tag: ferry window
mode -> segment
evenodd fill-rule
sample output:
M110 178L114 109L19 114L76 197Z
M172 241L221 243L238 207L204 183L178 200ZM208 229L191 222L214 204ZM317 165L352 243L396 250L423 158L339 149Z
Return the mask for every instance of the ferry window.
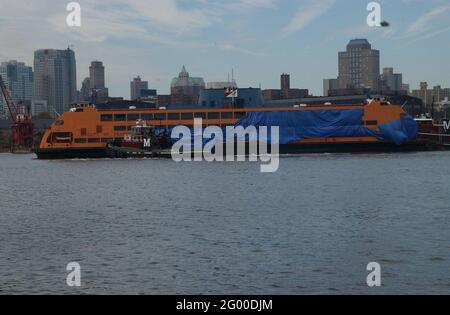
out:
M193 113L181 113L181 120L192 120L193 118Z
M146 120L144 121L152 120L153 118L153 114L141 114L141 119Z
M376 120L368 120L367 122L366 120L366 125L369 126L376 126L378 125L378 121Z
M102 138L101 141L103 143L109 143L114 141L114 139L112 138Z
M102 133L103 132L102 127L101 125L97 125L96 128L96 133Z
M178 113L169 113L168 116L168 120L179 120L180 118L180 114Z
M206 101L202 101L202 106L205 107L207 106L207 102Z
M127 120L130 121L135 121L139 119L139 114L128 114L127 116Z
M212 112L208 113L208 119L220 119L220 113L218 112Z
M90 138L89 140L88 138L88 143L99 143L100 141L100 139L96 138Z
M125 131L127 130L126 126L114 126L114 131Z
M72 133L55 133L53 134L52 135L52 142L61 143L67 143L72 142Z
M156 120L166 120L166 114L160 113L156 114L154 116L155 121Z
M87 139L83 139L79 138L77 139L75 139L75 143L81 144L82 143L86 143L87 141Z
M194 113L194 118L199 118L206 119L206 113L204 112L196 112L198 113Z
M113 121L113 116L111 115L101 115L101 121L106 122L108 122Z
M86 136L87 133L87 129L85 128L81 128L80 131L81 136Z
M235 112L235 118L239 119L245 116L246 116L246 112Z
M223 112L222 115L222 119L233 119L233 113L231 112Z
M117 114L115 115L114 116L114 120L117 121L126 121L126 115L124 114Z
M64 125L64 121L62 120L57 120L55 123L56 126L60 126Z

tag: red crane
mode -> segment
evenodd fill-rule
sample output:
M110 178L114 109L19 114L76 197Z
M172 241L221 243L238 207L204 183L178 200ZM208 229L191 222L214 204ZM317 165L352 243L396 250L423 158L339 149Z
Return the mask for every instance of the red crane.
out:
M25 109L15 105L12 99L8 89L0 74L0 87L8 109L12 123L11 127L12 131L12 140L11 144L13 153L17 149L31 150L33 146L33 138L34 126L31 117L26 113Z

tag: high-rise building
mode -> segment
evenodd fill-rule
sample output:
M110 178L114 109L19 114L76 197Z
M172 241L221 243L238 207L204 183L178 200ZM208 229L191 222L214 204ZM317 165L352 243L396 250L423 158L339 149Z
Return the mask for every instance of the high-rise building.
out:
M90 85L92 89L104 89L105 87L105 69L102 62L100 61L93 61L92 63L91 61L91 66L89 67L90 79Z
M402 74L398 74L394 72L393 68L384 68L383 71L382 75L380 77L380 87L383 91L387 89L391 91L402 91L403 89L403 78Z
M22 103L26 108L30 109L32 97L33 97L33 72L31 67L25 65L25 63L14 61L2 62L0 66L0 74L9 90L10 93L13 100L16 104ZM3 97L0 91L0 118L7 118L7 108Z
M83 101L90 101L92 95L91 94L91 82L89 76L82 81L82 85L80 91L80 100Z
M31 115L34 117L38 116L42 114L48 113L48 110L47 101L43 100L44 101L33 100L31 103Z
M108 101L109 94L109 90L105 86L105 67L101 61L93 61L89 68L90 78L89 76L90 88L90 101L94 103L104 103Z
M380 51L372 49L371 44L365 39L355 39L350 41L345 52L339 52L339 89L356 88L361 88L370 89L376 92L379 88L378 84L380 73Z
M323 96L331 96L330 91L338 90L339 88L339 80L337 79L324 79L323 82Z
M141 91L144 90L148 90L148 81L142 81L139 75L137 78L134 78L130 85L131 95L131 100L137 100L141 98L142 96Z
M281 90L289 90L290 88L290 75L288 74L283 73L281 76Z
M48 110L52 116L56 113L60 114L68 110L71 104L77 101L76 61L74 51L69 48L65 50L45 49L35 51L34 56L34 100L43 101L47 101Z

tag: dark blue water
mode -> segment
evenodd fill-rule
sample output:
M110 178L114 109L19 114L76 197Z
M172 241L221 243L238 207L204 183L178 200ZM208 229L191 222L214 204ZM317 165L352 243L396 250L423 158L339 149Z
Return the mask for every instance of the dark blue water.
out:
M418 153L414 154L351 155L312 155L282 159L279 172L272 174L261 174L257 163L176 163L166 160L99 160L39 161L30 155L0 154L0 294L94 293L99 294L253 294L426 293L450 294L450 153ZM80 263L82 270L82 288L74 289L66 285L66 264L74 261ZM374 260L382 266L382 287L371 289L366 284L366 265Z

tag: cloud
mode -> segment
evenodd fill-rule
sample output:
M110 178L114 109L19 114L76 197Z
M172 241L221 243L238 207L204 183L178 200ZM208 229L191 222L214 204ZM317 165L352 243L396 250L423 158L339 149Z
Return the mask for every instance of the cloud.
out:
M408 27L408 31L409 33L413 33L425 31L428 26L429 23L438 17L442 15L448 13L446 12L450 10L450 4L446 4L434 8L425 14L421 16L412 24Z
M450 31L450 27L445 27L445 28L432 32L422 36L416 38L408 42L408 44L412 44L417 42L433 38L439 35Z
M253 56L260 56L264 54L257 52L238 47L232 44L226 43L227 44L223 44L219 45L219 48L225 51L234 52L240 53Z
M240 5L244 7L255 7L270 8L274 8L275 6L275 0L240 0Z
M282 30L285 35L297 32L301 30L306 27L316 19L330 9L336 2L336 0L326 0L316 1L301 1L302 3L299 9L293 18L287 26Z

